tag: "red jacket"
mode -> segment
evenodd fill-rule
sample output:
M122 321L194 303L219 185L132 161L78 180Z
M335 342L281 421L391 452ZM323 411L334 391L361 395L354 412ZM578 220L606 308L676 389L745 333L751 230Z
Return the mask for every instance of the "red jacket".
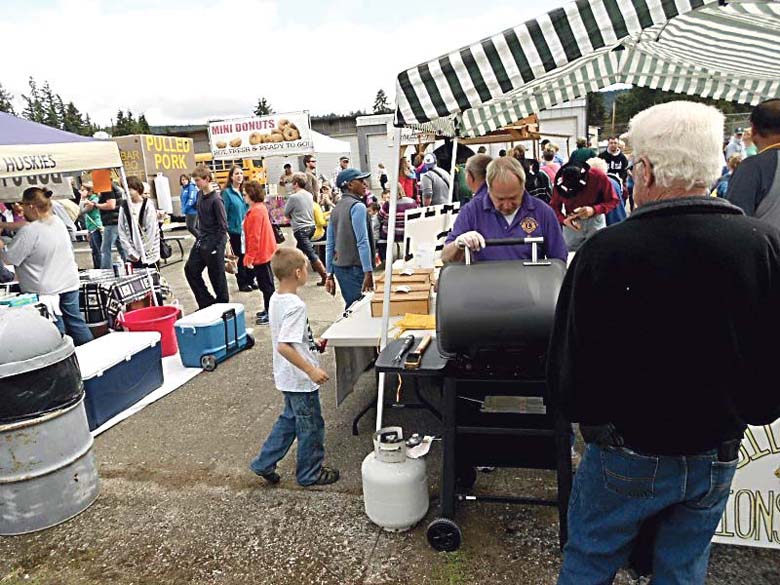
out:
M584 189L574 197L570 199L566 199L561 196L557 187L554 188L550 204L554 211L559 222L563 224L565 217L561 211L564 204L568 213L579 207L590 206L594 208L594 215L605 214L616 208L619 202L618 197L607 175L601 170L591 168L588 175L588 182Z
M399 178L399 182L402 186L405 193L407 197L414 198L415 196L415 179L409 177L403 176Z
M243 222L243 227L245 238L245 245L244 266L260 265L269 262L277 248L277 246L268 211L265 203L255 203L248 211Z

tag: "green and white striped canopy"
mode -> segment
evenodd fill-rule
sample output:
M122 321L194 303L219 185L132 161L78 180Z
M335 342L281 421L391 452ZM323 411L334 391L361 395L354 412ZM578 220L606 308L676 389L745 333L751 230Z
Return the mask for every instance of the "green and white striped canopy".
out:
M398 75L396 125L426 128L444 135L480 136L534 113L617 83L623 83L750 104L780 95L780 0L578 0L538 18L405 71Z

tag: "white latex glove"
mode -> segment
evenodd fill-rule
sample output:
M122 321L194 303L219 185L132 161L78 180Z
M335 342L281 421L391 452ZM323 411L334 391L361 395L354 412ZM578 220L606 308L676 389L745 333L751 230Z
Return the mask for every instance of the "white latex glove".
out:
M467 247L474 252L478 252L486 246L484 237L478 231L469 231L458 236L455 241L459 248L463 249Z

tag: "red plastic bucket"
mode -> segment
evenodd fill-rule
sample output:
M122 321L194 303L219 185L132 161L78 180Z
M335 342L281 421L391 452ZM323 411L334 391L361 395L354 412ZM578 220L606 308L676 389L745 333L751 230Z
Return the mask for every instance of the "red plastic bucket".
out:
M138 309L129 312L120 317L119 322L126 331L152 331L161 333L162 357L178 354L178 347L174 324L179 317L180 311L179 306L167 306L156 306Z

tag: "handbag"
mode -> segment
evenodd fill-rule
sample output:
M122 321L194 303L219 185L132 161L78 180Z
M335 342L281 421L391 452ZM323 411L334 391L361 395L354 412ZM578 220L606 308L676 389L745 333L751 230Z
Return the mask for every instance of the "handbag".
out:
M172 247L168 244L164 238L164 235L162 229L160 229L159 238L160 236L160 244L159 248L160 254L161 259L167 259L171 257L173 253Z
M238 270L238 257L234 253L229 241L228 240L225 255L225 272L233 275L237 274Z
M273 218L270 218L271 224L273 230L276 243L279 244L283 243L285 240L285 236L280 226L276 222Z

